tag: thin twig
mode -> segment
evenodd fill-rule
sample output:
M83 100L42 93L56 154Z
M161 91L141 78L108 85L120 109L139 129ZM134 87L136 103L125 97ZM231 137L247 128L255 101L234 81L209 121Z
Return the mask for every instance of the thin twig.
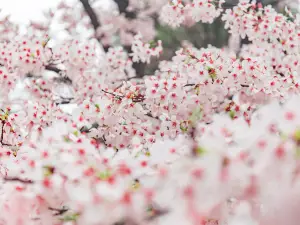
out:
M0 143L3 144L4 132L5 121L3 120L2 119L2 123L1 132Z
M48 209L52 211L53 211L57 212L53 215L57 216L61 215L67 212L69 209L64 207L61 209L60 209L49 207Z
M195 86L197 84L187 84L185 85L184 86L184 87Z
M14 182L18 182L26 184L33 184L34 182L30 180L27 180L16 177L5 177L4 180L7 181Z
M107 91L103 89L102 88L102 92L107 93L105 94L109 94L117 98L121 99L125 96L118 95L114 93Z
M241 84L241 87L249 87L249 85L243 84Z

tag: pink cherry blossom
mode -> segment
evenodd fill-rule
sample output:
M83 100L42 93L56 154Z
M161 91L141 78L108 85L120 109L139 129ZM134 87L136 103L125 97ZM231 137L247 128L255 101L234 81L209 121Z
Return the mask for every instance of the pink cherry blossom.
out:
M19 26L11 22L8 17L0 18L0 203L0 225L54 224L61 225L112 225L121 224L166 225L170 224L199 225L261 225L298 224L299 198L300 113L299 78L300 15L294 15L288 8L283 15L273 8L254 1L242 0L230 9L225 9L223 1L199 0L130 0L125 4L115 1L109 10L102 8L97 1L80 0L73 3L63 2L56 7L45 12L46 22L31 21L27 35L21 35ZM218 17L223 20L232 40L228 47L220 49L210 45L205 48L196 48L191 43L183 42L171 59L159 61L159 65L152 74L141 73L136 67L161 59L164 43L156 38L155 23L174 28L191 25L198 22L211 23ZM57 22L63 23L66 35L62 40L52 38L51 25ZM238 49L239 40L245 38L251 42ZM14 90L23 87L21 95L14 95Z

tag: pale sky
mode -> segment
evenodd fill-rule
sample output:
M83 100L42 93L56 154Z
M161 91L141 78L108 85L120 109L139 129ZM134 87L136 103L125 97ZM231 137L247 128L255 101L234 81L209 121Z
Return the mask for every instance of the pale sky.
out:
M30 20L38 20L42 18L42 11L50 7L53 7L59 3L59 0L0 0L0 9L2 10L1 14L8 14L12 15L11 19L16 22L24 24L26 23Z
M6 14L5 15L9 14L12 15L11 20L18 23L24 24L28 23L29 20L37 20L41 19L43 15L42 12L47 9L56 6L62 0L0 0L0 12L1 10L0 15ZM102 0L101 3L105 7L109 4L109 0ZM71 2L76 0L64 0L64 2Z

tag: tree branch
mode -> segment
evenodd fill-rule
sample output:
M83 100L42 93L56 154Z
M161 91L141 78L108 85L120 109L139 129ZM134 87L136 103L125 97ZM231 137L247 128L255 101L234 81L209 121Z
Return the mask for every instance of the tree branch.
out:
M59 105L70 104L73 99L74 101L74 98L65 98L61 96L60 95L60 100L62 101L58 101L57 100L56 105Z
M65 76L63 77L55 78L53 79L59 82L72 84L72 80L69 77ZM52 65L46 65L45 68L46 70L51 71L56 73L61 74L62 70ZM32 76L28 76L26 77L30 77Z
M159 117L158 116L154 116L149 112L145 114L147 116L151 118L159 120Z
M121 95L118 95L114 93L107 91L103 89L102 88L102 92L107 93L105 94L109 94L115 97L116 98L121 99L125 96Z
M13 145L9 144L3 142L4 136L4 127L6 122L3 120L2 121L1 134L0 138L0 142L2 146L11 146Z
M197 84L187 84L182 87L196 86L195 85Z
M29 180L22 179L17 177L6 177L5 176L4 181L17 182L23 183L26 184L33 184L33 181Z
M114 0L118 7L120 13L126 15L124 16L128 19L135 19L137 16L137 12L132 11L134 12L127 11L127 8L129 4L129 0ZM138 62L140 63L134 62L133 65L133 67L136 71L136 76L139 77L143 77L145 74L146 64L144 63ZM129 52L127 53L132 53L131 48L131 46L125 46L125 49Z
M92 24L95 31L97 31L97 30L100 25L100 23L95 12L94 11L89 2L89 0L80 0L80 1L82 4L91 21Z
M89 0L80 0L84 8L90 19L92 24L95 31L96 32L97 30L101 25L95 12L91 6L89 2ZM129 4L129 0L114 0L118 7L120 13L124 13L125 17L129 19L135 19L137 14L136 12L130 12L126 10ZM133 67L136 71L137 77L142 77L144 76L146 64L144 63L133 63ZM129 53L133 52L131 50L131 46L125 46L125 48ZM103 46L105 52L107 52L109 48L109 46ZM97 37L97 41L101 42L101 37Z
M135 19L136 17L136 12L130 12L126 10L129 4L129 1L127 0L114 0L118 7L120 13L124 13L126 18L131 19Z
M67 212L69 209L64 207L62 209L58 209L50 207L48 209L52 211L53 211L57 212L53 215L57 216L61 215Z
M241 87L249 87L249 85L245 84L241 84Z
M5 122L3 119L2 123L1 132L0 142L3 146L4 133L4 130Z
M47 70L52 71L56 73L60 73L61 71L61 70L54 66L50 65L46 65L45 68Z
M99 126L100 125L96 122L94 122L90 128L89 128L85 126L83 126L80 130L81 133L87 133L91 132L91 131L94 127L96 130Z

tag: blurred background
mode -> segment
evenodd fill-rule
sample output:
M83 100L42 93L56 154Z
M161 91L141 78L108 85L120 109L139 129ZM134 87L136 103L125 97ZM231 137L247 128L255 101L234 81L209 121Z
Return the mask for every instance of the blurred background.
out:
M204 24L200 22L192 25L193 26L184 26L174 29L157 22L157 18L154 18L155 39L163 40L164 52L159 60L165 59L169 59L173 56L175 51L186 41L198 48L206 47L210 44L220 48L230 45L230 37L228 33L224 28L223 23L220 18L216 19L213 24ZM49 12L54 13L49 9L54 9L60 4L76 5L76 2L80 4L80 0L64 0L66 1L52 0L0 0L0 25L2 20L2 24L7 15L10 15L9 21L19 26L19 32L29 32L29 26L33 20L35 23L44 24L49 27L50 36L59 39L67 37L63 31L65 27L61 26L61 21L51 23L51 26L45 22L49 16ZM125 17L131 18L135 18L137 11L129 12L127 8L128 4L128 0L90 0L91 5L97 5L97 8L101 8L105 11L96 11L98 16L101 17L101 12L110 11L117 7L119 11L125 13ZM258 0L264 5L271 5L278 11L284 13L284 9L287 5L291 11L296 12L299 10L299 0ZM150 65L137 69L142 71L140 74L152 74L157 67L158 61L152 61ZM238 0L226 0L224 7L227 8L231 8L237 4ZM241 40L240 45L247 43L247 40ZM83 29L77 33L89 33Z

